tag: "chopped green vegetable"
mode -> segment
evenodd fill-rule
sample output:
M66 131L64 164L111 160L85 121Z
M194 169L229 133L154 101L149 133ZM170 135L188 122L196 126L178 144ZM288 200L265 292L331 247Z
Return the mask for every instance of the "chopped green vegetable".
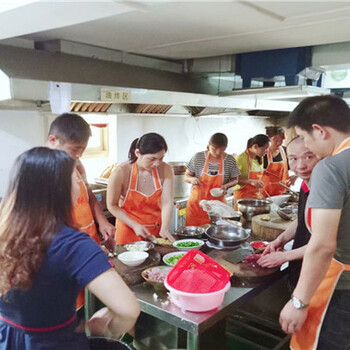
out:
M198 242L193 242L189 241L191 242L180 242L176 244L176 246L181 247L194 247L202 245Z
M168 263L172 265L174 265L185 255L183 254L178 254L180 255L175 255L170 257L165 260Z

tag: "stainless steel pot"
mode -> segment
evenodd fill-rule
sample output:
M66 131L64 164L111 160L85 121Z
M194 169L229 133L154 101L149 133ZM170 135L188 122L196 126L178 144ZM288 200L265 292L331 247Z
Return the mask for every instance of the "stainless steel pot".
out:
M174 198L181 198L188 197L190 193L191 188L191 184L184 182L186 169L186 163L184 162L168 162L168 163L172 168L174 172Z
M226 247L232 247L237 246L245 242L249 237L249 233L245 230L241 228L233 226L221 225L214 225L209 227L206 231L207 236L209 241L215 245L223 248Z
M258 199L249 198L245 199L239 199L237 202L238 206L238 210L242 213L244 218L248 221L251 221L253 216L261 214L269 213L271 209L271 204L274 203L270 200L266 199Z
M186 171L186 163L184 162L168 162L168 163L172 168L174 172L174 175L184 175Z
M189 197L191 186L190 184L184 181L185 177L185 175L175 175L174 178L174 198L182 198Z
M184 227L180 228L174 233L180 238L201 238L205 231L203 228L195 226L186 226Z

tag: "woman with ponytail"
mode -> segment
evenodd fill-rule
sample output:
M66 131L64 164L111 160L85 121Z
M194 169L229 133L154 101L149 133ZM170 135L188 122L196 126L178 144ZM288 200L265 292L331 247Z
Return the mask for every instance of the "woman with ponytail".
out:
M165 140L161 135L154 133L148 133L137 139L132 142L129 152L129 160L119 165L112 173L108 182L107 197L107 206L109 211L117 218L116 225L116 240L117 244L124 244L147 239L152 239L151 236L162 237L166 238L170 240L174 240L172 236L169 232L173 209L173 184L174 178L172 168L162 160L168 148Z

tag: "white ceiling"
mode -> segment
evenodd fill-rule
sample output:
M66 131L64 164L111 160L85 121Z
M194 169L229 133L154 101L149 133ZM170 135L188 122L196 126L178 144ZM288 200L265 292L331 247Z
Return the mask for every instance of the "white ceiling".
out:
M38 41L60 39L78 42L136 54L171 59L181 59L214 56L254 51L332 43L350 41L350 3L346 1L233 1L179 1L155 0L151 2L147 1L87 1L14 1L8 2L0 0L0 40L18 37Z

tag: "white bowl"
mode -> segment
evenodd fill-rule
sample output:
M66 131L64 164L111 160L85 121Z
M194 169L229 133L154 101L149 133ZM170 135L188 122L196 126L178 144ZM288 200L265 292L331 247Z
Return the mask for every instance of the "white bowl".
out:
M222 189L218 188L213 188L210 190L210 194L214 197L221 197L224 193L224 191Z
M169 266L173 266L177 263L179 259L176 262L172 263L168 262L167 260L170 258L174 257L179 256L183 257L186 253L187 252L173 252L169 253L165 255L164 255L162 259L165 264Z
M165 287L169 290L170 294L170 298L173 303L184 311L203 312L209 311L215 309L221 305L223 301L225 293L226 293L232 285L229 281L224 288L218 291L209 293L195 293L183 292L172 287L168 285L167 278L164 282Z
M283 195L271 196L271 201L272 199L273 203L279 206L281 206L281 205L289 200L291 196L290 194L285 194L287 195Z
M174 242L173 241L173 246L177 249L183 251L187 251L193 249L199 249L204 245L204 241L203 240L195 239L181 239L183 240L178 240Z
M130 266L137 266L141 264L146 260L149 255L147 252L141 251L128 251L122 253L117 256L120 261L124 264Z

